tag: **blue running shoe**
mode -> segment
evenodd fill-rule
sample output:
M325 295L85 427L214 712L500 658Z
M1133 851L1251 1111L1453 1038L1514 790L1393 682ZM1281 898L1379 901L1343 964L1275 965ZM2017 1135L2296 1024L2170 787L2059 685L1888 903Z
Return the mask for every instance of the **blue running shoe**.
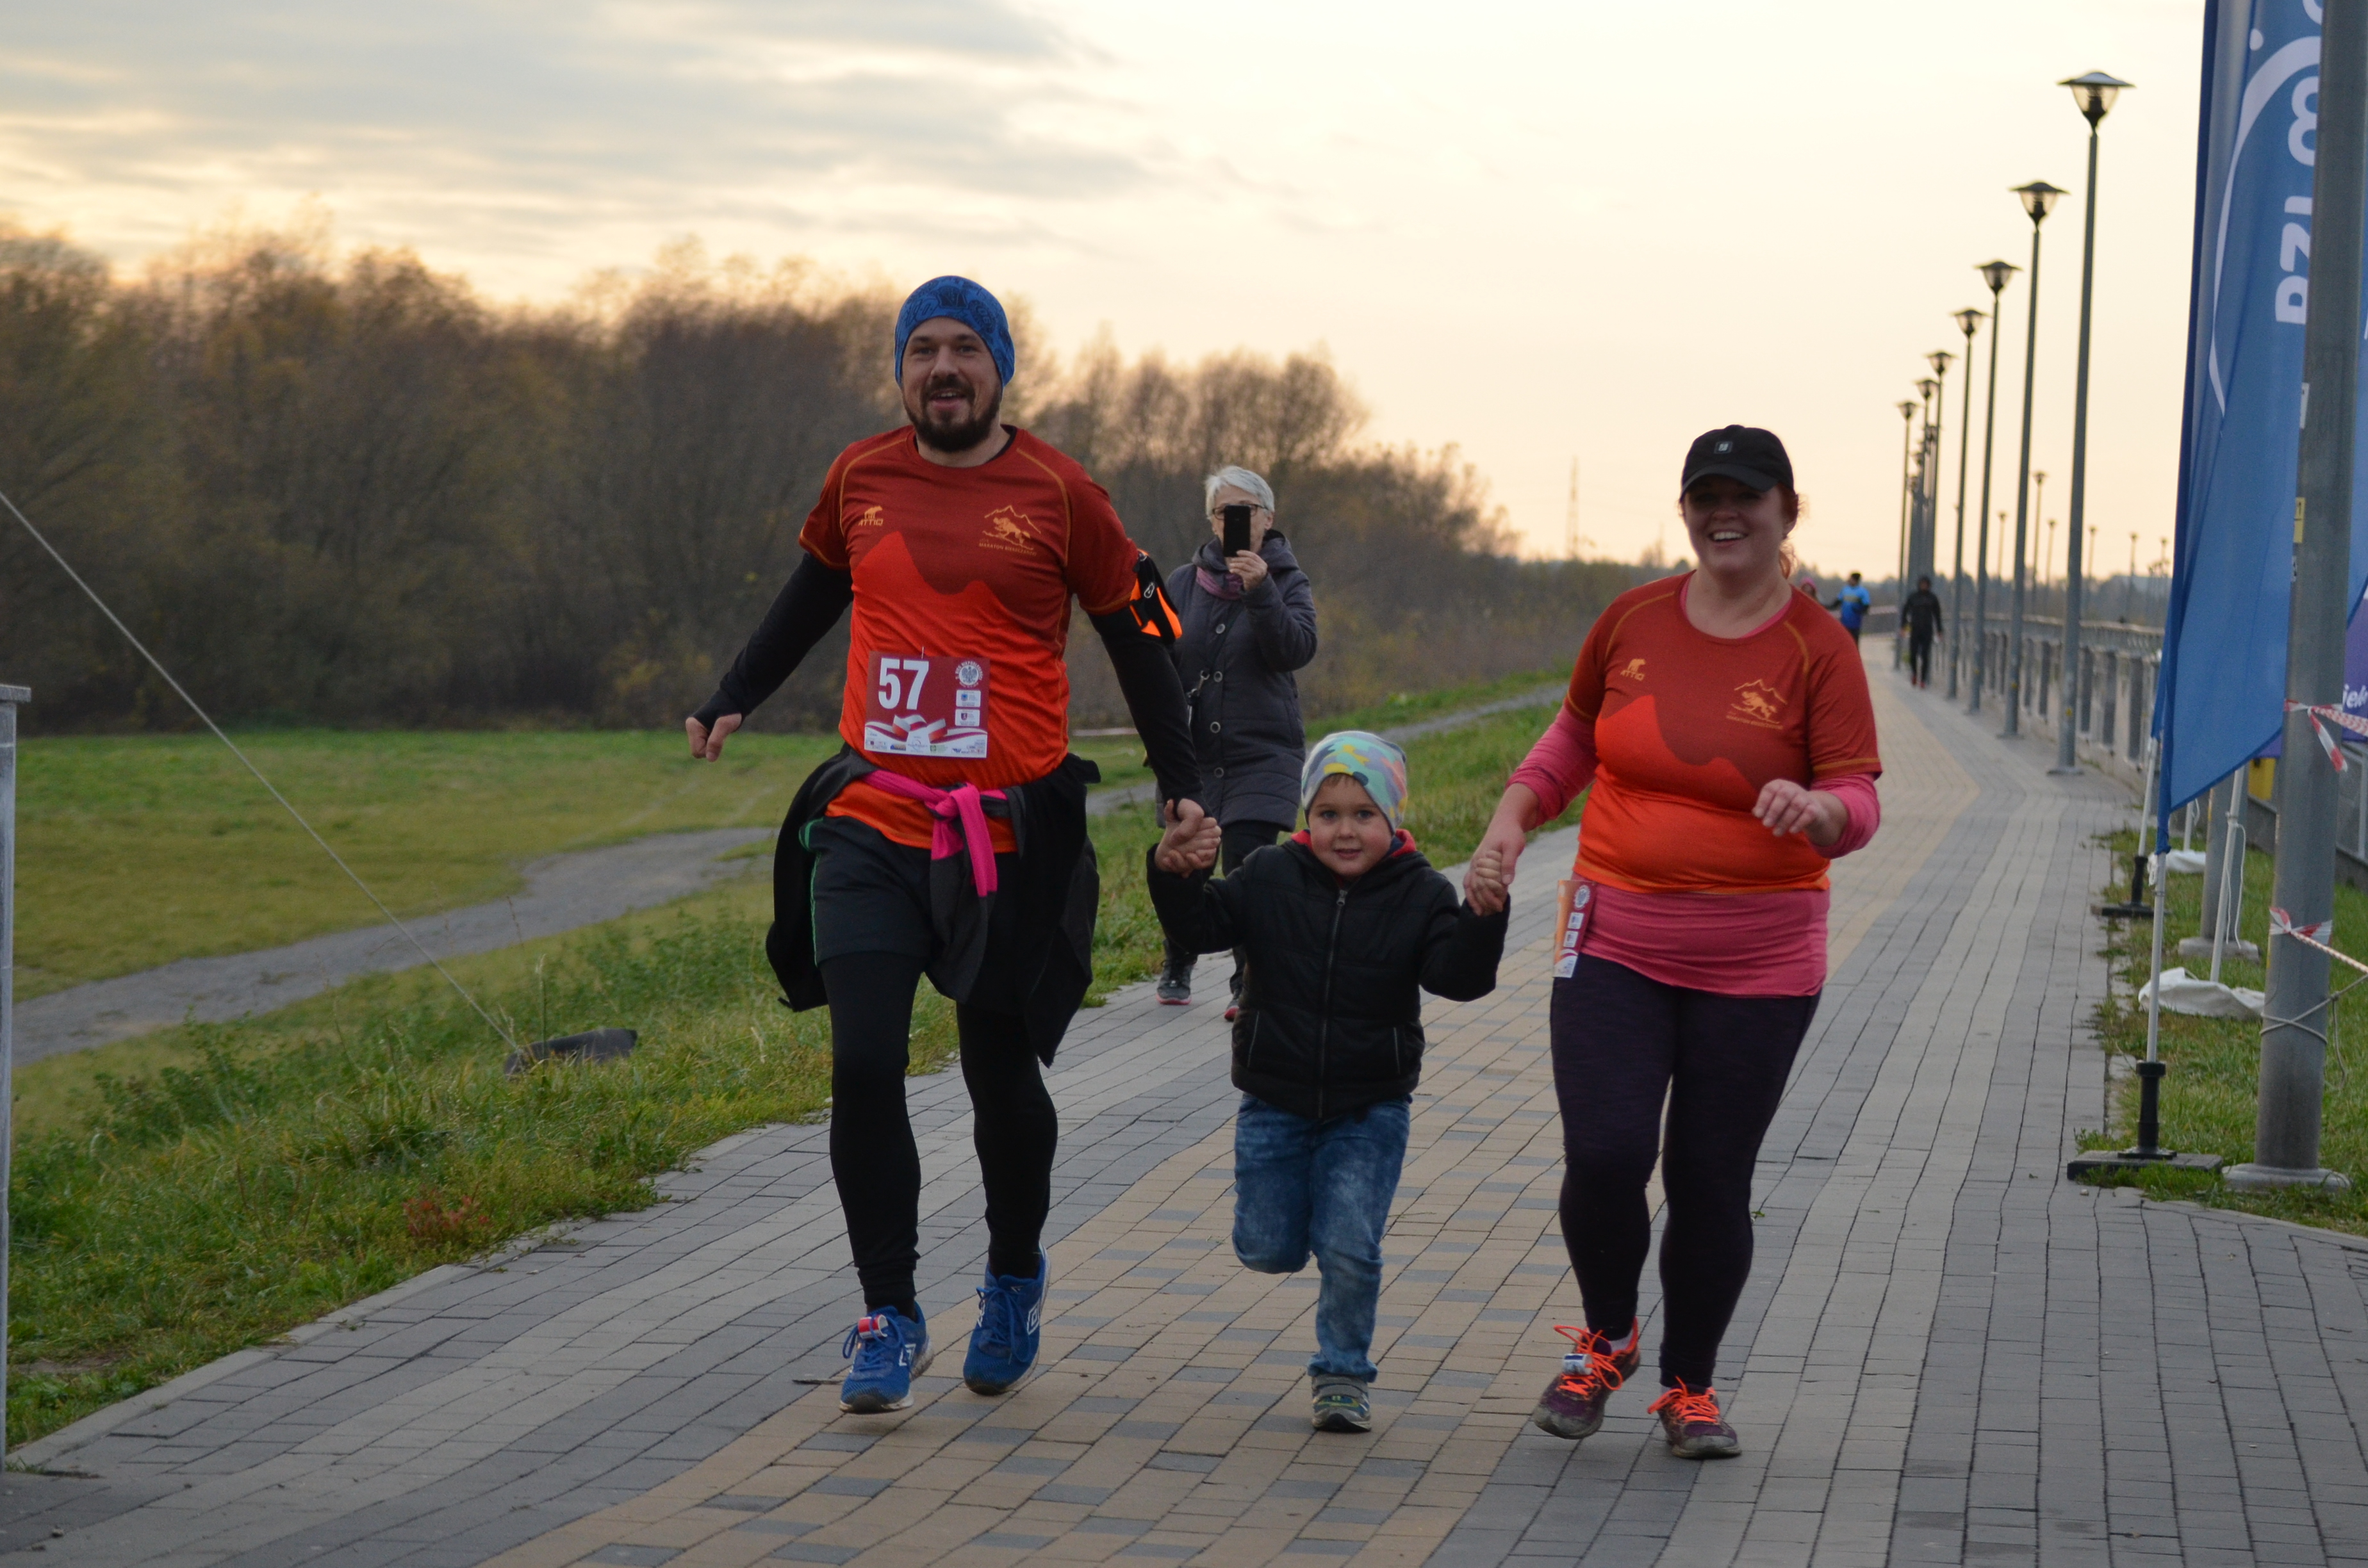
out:
M841 1408L846 1413L872 1414L901 1410L911 1403L911 1381L927 1369L933 1355L925 1323L906 1319L894 1308L883 1308L860 1318L846 1338L841 1353L853 1362L842 1385Z
M980 1317L972 1335L963 1370L964 1381L972 1391L986 1396L1005 1392L1023 1379L1038 1356L1042 1309L1049 1280L1049 1258L1041 1253L1039 1267L1032 1278L996 1276L990 1272L977 1293L980 1299Z

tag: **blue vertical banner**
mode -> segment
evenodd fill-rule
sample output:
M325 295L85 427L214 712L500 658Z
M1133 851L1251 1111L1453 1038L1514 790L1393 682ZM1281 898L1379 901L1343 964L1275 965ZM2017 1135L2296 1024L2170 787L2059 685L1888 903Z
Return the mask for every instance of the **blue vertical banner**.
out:
M2210 0L2206 9L2189 355L2174 569L2155 720L2161 748L2160 813L2195 798L2273 742L2282 732L2295 523L2298 444L2305 394L2302 378L2308 290L2321 8L2319 0ZM2356 609L2368 581L2368 464L2360 464L2354 502L2350 597ZM2362 400L2361 426L2368 431L2368 399Z

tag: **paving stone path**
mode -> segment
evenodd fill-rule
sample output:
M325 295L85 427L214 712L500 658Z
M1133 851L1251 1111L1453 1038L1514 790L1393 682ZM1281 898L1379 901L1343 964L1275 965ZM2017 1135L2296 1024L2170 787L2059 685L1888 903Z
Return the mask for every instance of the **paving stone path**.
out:
M1313 1278L1245 1273L1228 1254L1231 1103L1216 1011L1156 1009L1140 987L1080 1017L1052 1081L1064 1119L1043 1370L1003 1400L973 1397L952 1377L985 1245L959 1075L911 1085L926 1173L922 1299L949 1358L899 1416L844 1418L835 1409L838 1344L855 1308L820 1127L769 1128L727 1142L663 1185L674 1202L599 1223L496 1268L446 1268L268 1351L246 1353L36 1446L27 1457L81 1477L8 1476L4 1545L45 1544L45 1562L113 1564L700 1565L1155 1561L1396 1563L2368 1562L2368 1246L2277 1224L2075 1187L2060 1173L2076 1129L2102 1119L2103 1060L2083 1027L2105 983L2087 902L2112 870L2092 837L2130 810L2101 780L2049 778L2036 743L2019 748L1874 671L1886 758L1884 833L1836 873L1833 979L1760 1165L1759 1260L1718 1372L1747 1452L1713 1466L1670 1460L1631 1390L1598 1437L1573 1447L1526 1425L1577 1306L1554 1222L1558 1134L1544 1044L1546 912L1539 901L1568 837L1536 848L1500 991L1476 1005L1439 1006L1406 1176L1388 1242L1375 1433L1350 1438L1306 1428Z

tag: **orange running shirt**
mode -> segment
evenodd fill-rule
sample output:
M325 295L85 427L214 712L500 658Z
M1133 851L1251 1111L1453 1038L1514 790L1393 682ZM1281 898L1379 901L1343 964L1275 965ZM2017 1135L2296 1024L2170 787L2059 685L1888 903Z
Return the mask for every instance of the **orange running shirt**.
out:
M909 427L858 441L838 456L800 536L800 545L825 566L851 573L854 604L840 735L871 762L939 788L967 781L989 790L1039 779L1058 767L1067 754L1069 688L1064 658L1073 595L1093 615L1121 608L1133 594L1135 551L1106 494L1074 460L1027 432L1015 430L1002 453L977 468L946 468L921 458ZM865 822L895 842L928 847L934 818L922 804L859 784L843 792L827 812ZM1008 820L990 819L997 850L1013 848Z
M1782 612L1744 638L1716 638L1692 626L1682 607L1691 574L1634 588L1614 600L1593 626L1577 662L1565 700L1576 717L1591 724L1599 766L1582 824L1576 876L1631 891L1738 893L1827 887L1828 861L1798 835L1776 837L1750 813L1765 783L1782 777L1805 786L1838 775L1880 772L1875 727L1862 664L1852 638L1807 595L1795 591Z

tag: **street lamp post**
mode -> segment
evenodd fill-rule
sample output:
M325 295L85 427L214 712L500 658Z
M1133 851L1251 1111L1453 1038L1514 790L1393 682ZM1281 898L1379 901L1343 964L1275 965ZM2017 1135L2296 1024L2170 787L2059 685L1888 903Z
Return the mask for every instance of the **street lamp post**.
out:
M1961 398L1960 472L1956 502L1950 624L1955 630L1949 645L1947 699L1953 700L1957 698L1964 628L1963 619L1964 533L1966 483L1970 445L1971 346L1975 334L1986 314L1977 309L1968 308L1954 313L1965 339L1964 356L1968 368Z
M2065 648L2067 672L2077 670L2081 650L2081 615L2084 607L2082 539L2085 507L2085 467L2100 126L2120 92L2132 85L2098 71L2059 84L2072 90L2078 108L2089 127L2070 494L2068 515ZM2055 773L2074 771L2078 720L2077 691L2067 685L2059 727Z
M1999 259L1977 267L1992 294L1991 339L1986 406L1984 450L1985 459L1980 506L1977 514L1976 592L1974 631L1975 666L1972 676L1968 713L1980 714L1986 676L1987 597L1990 575L1989 524L1998 353L1999 301L2001 291L2018 268Z
M1918 407L1915 402L1904 400L1896 406L1903 419L1902 471L1900 484L1901 512L1897 551L1897 573L1905 575L1909 522L1910 485L1910 456L1914 417Z
M1929 557L1924 542L1930 533L1933 456L1933 405L1940 390L1940 381L1928 376L1915 382L1921 399L1922 421L1917 431L1913 492L1914 497L1906 551L1896 596L1902 608L1919 562ZM1896 663L1904 665L1906 659L1907 633L1903 612L1896 620L1895 630Z
M1926 466L1926 494L1923 521L1916 549L1911 552L1910 581L1932 574L1936 567L1940 481L1940 458L1944 440L1946 372L1957 356L1947 350L1935 350L1926 356L1934 371L1936 390L1929 432L1930 454ZM1908 587L1902 585L1903 599Z
M2019 737L2024 675L2022 643L2027 549L2027 506L2030 496L2031 452L2033 411L2041 226L2064 191L2042 180L2014 188L2032 223L2031 285L2027 305L2029 315L2018 484L2015 512L2015 569L2010 631L2009 689L2004 736Z

